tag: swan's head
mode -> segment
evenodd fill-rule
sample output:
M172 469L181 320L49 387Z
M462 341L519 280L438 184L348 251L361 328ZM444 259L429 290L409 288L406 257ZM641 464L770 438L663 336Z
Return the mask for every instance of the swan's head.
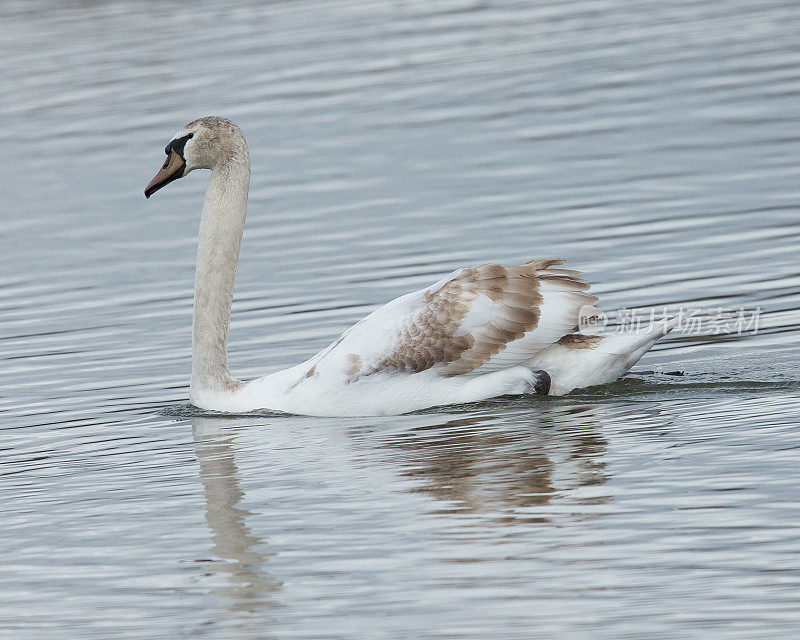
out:
M144 193L147 199L156 191L177 179L185 176L195 169L212 169L222 161L228 161L240 155L249 164L246 145L243 134L237 125L231 121L217 116L206 116L184 126L170 141L165 148L166 160L158 172L146 187Z

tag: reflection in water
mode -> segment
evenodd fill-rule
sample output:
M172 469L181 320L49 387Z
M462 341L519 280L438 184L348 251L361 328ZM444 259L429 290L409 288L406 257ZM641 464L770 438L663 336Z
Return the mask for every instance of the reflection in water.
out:
M504 520L509 517L534 522L549 522L551 518L536 512L536 508L551 503L555 498L572 505L600 504L609 501L609 497L590 489L604 485L608 478L603 459L608 444L603 436L598 406L548 407L537 412L528 407L523 411L482 412L451 420L408 429L379 438L382 446L390 451L394 462L401 466L403 475L421 481L415 490L447 503L444 512L470 512L490 514Z
M270 555L260 550L266 546L264 541L252 534L244 522L250 512L237 506L244 496L239 484L238 471L234 458L234 442L236 431L231 429L231 420L194 417L192 421L194 443L206 499L205 519L212 533L213 545L212 550L214 571L228 576L228 584L216 592L228 610L239 613L253 613L263 611L264 606L271 603L270 594L280 589L281 584L270 577L262 568Z

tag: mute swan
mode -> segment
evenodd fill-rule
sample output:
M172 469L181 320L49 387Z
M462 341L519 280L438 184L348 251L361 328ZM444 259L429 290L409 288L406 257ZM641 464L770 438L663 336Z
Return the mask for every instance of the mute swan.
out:
M244 136L236 123L213 115L195 120L181 129L166 146L166 162L145 189L145 197L200 167L212 170L200 221L195 283L190 400L197 408L234 413L263 409L317 416L357 416L397 414L439 405L472 402L507 394L565 394L576 388L612 382L631 368L648 349L674 326L674 321L640 333L589 337L576 333L581 308L597 302L578 272L560 268L563 260L535 260L512 266L486 264L456 271L429 287L400 297L371 313L341 335L326 349L299 365L247 382L234 379L227 364L227 341L235 275L248 200L250 158Z

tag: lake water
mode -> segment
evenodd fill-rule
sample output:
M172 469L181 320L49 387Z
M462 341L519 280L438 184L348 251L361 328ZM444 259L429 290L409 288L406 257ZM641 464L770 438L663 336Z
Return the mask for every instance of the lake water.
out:
M0 7L0 154L0 336L0 635L4 638L460 638L789 638L800 628L800 342L800 13L795 2L501 2L489 1L212 3L6 1ZM195 240L207 175L194 174L145 200L142 189L161 164L165 142L186 122L208 113L229 116L246 131L253 160L251 200L234 300L230 357L235 374L252 378L305 359L379 304L468 264L560 256L587 275L606 310L646 315L651 308L705 312L705 325L671 334L622 382L559 399L505 399L390 418L203 417L187 407ZM743 314L751 325L742 332L729 322Z

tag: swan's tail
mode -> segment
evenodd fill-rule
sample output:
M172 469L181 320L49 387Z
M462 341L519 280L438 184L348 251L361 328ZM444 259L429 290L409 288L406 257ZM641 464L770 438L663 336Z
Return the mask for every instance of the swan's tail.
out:
M679 317L674 317L669 320L657 323L645 330L634 333L633 336L624 333L620 334L620 340L609 341L608 346L623 347L623 351L606 351L610 353L627 353L632 354L646 346L648 351L658 339L665 336L679 324Z
M654 344L679 324L678 317L666 321L660 322L642 331L616 333L603 336L586 336L579 334L567 335L526 362L531 369L547 371L551 379L550 395L563 395L577 388L606 384L614 381L631 369Z

